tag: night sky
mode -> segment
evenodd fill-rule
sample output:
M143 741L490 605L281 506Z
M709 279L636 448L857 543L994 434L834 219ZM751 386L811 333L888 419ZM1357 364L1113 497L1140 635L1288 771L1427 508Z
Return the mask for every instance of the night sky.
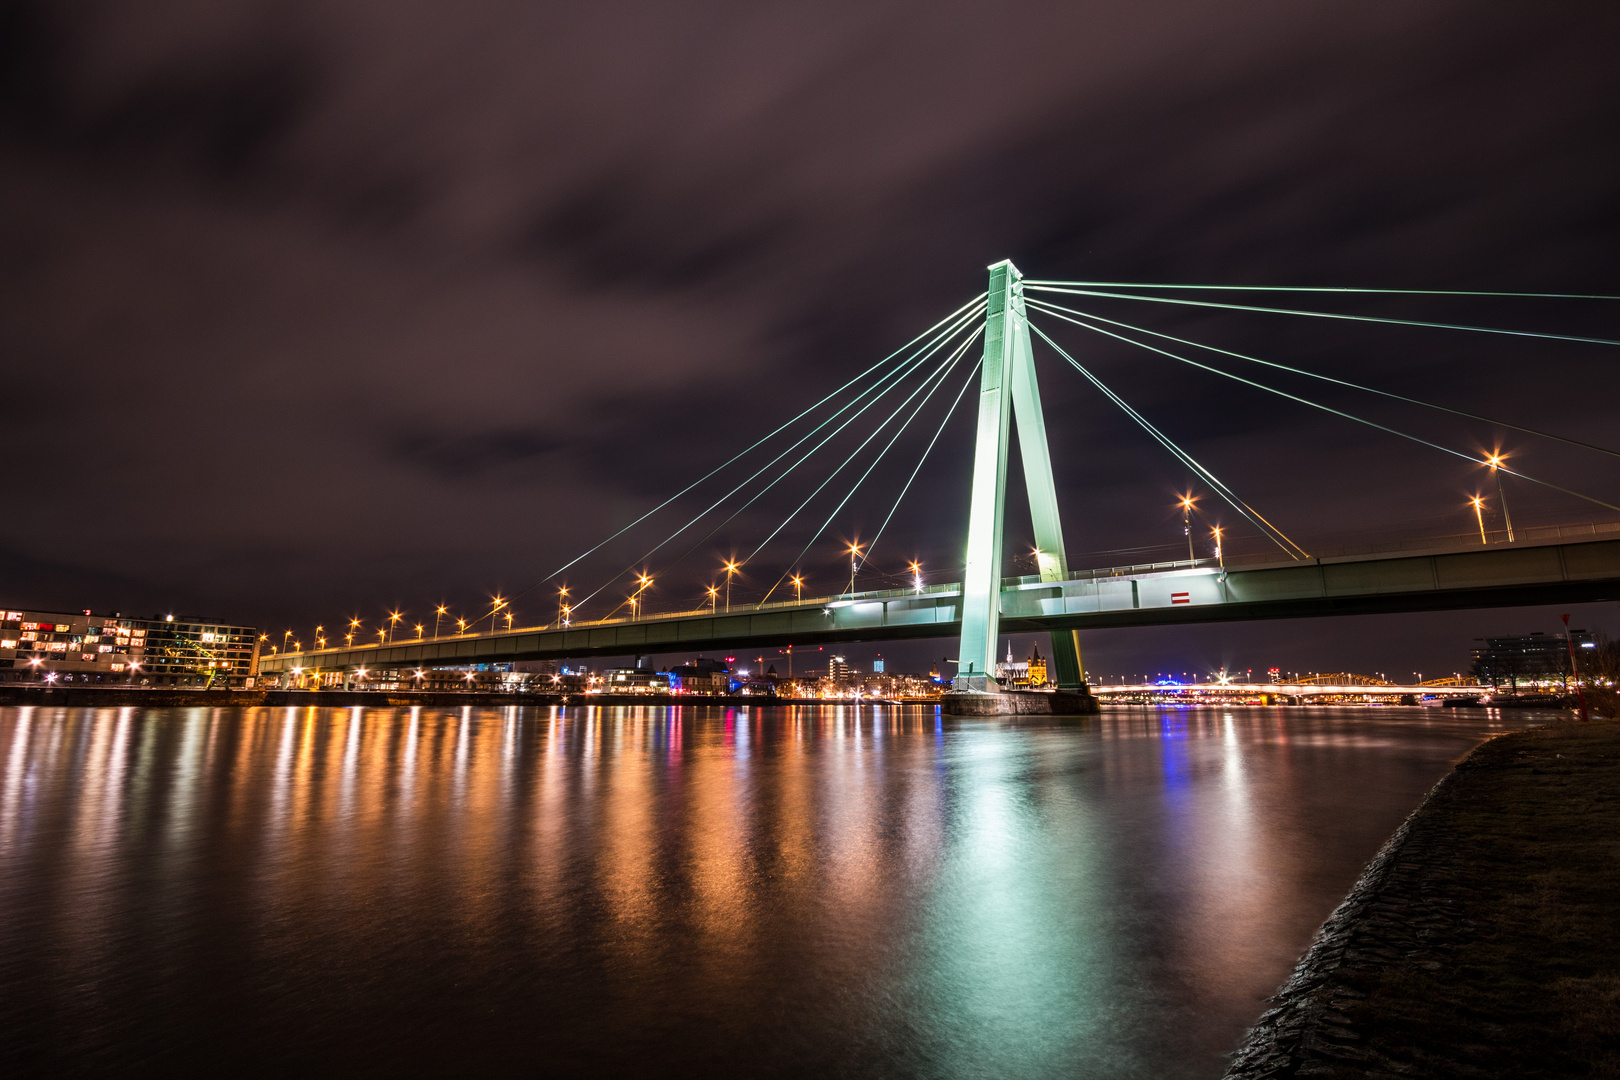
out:
M11 606L212 612L277 631L403 608L418 622L441 600L460 613L530 586L983 290L986 264L1009 256L1034 279L1620 293L1620 12L1613 4L1483 5L1474 3L654 4L116 2L0 3L0 422L12 469L0 520L0 599ZM1472 531L1469 495L1495 493L1480 467L1037 316L1048 332L1308 550ZM1620 348L1093 300L1092 312L1588 442L1619 448ZM1557 629L1556 611L1522 610L1088 634L1087 665L1104 673L1230 666L1437 672L1463 667L1471 637ZM1040 346L1036 348L1072 566L1111 566L1176 556L1187 471ZM1501 449L1521 471L1620 505L1616 458L1252 368L1241 373L1469 453ZM696 495L564 576L586 593L633 564L656 573L652 610L696 604L723 556L750 550L825 474L769 493L671 568L704 527L643 564L638 555L708 503ZM873 556L871 586L916 557L943 580L962 561L972 409L962 408ZM1288 297L1291 305L1620 339L1620 302ZM912 439L835 520L802 564L812 592L838 589L842 540L872 536L923 446ZM1515 526L1613 521L1615 511L1509 478ZM761 594L850 486L839 483L736 581L738 599ZM1239 551L1264 543L1194 484ZM555 615L549 584L517 603L520 624ZM1576 609L1576 624L1620 630L1613 604ZM886 650L903 667L951 651L932 642ZM1008 554L1030 547L1014 480Z

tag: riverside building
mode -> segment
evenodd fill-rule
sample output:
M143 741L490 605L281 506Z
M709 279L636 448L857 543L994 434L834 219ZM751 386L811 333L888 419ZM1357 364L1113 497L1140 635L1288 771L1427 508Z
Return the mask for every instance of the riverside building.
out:
M146 619L125 617L120 613L96 614L86 609L77 613L49 612L0 607L0 682L46 684L111 684L251 688L256 682L260 639L256 629L193 616L163 615Z

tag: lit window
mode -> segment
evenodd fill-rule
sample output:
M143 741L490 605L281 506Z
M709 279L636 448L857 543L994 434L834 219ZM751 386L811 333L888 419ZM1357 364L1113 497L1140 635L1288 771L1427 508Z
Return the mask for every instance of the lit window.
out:
M210 632L203 632L201 636L202 641L207 642L211 642L215 640L215 635Z
M10 639L0 639L0 648L7 648L14 649L18 647L18 641Z
M55 631L59 633L68 633L71 629L71 624L55 624Z
M61 652L65 653L67 650L67 642L41 642L42 647L49 651Z
M20 626L24 630L33 630L37 631L40 627L40 624L36 622L25 622Z
M98 651L102 653L110 653L114 647L109 644L103 644L98 646Z
M12 621L20 620L23 616L22 612L9 611L5 612L4 619Z
M126 665L122 663L115 663L111 665L111 669L115 671L120 671L124 670Z
M29 630L21 633L21 639L29 641L37 641L38 639L37 631Z

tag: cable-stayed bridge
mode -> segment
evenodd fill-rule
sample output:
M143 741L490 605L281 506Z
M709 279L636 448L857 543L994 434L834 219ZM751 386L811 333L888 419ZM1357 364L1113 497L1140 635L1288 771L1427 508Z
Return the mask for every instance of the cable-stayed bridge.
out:
M1229 370L1235 360L1613 457L1620 453L1601 446L1110 319L1070 305L1075 299L1111 299L1609 346L1620 343L1606 338L1206 299L1244 287L1149 286L1027 280L1007 260L991 267L989 288L900 349L521 593L492 599L486 611L452 633L398 637L385 621L375 643L354 643L355 620L343 647L279 651L261 660L262 672L300 674L592 656L736 650L919 638L956 638L957 690L985 690L996 667L998 634L1048 631L1057 683L1070 688L1083 683L1078 631L1086 629L1620 599L1620 520L1592 525L1586 537L1533 539L1515 534L1501 479L1506 476L1620 514L1620 506L1513 468L1499 452L1481 456ZM1146 350L1489 470L1507 535L1496 542L1486 533L1483 496L1473 497L1479 543L1335 557L1308 552L1032 321L1037 316ZM1212 555L1200 559L1192 549L1193 498L1182 499L1189 559L1164 565L1075 570L1068 564L1033 350L1039 338L1275 551L1273 558L1228 559L1218 525ZM977 378L978 390L963 569L960 581L925 583L916 563L907 589L858 589L858 578ZM750 552L724 559L725 584L711 583L701 607L655 614L647 610L651 586L772 491L815 470L825 450L837 464ZM865 484L904 479L873 539L847 542L849 588L806 599L800 568ZM1016 426L1034 539L1033 574L1008 578L1003 549L1010 433ZM704 507L584 596L561 583L645 534L659 516L682 519L695 505ZM936 402L947 405L913 468L880 468L918 419ZM1611 300L1616 297L1442 291L1256 288L1248 291ZM760 600L732 605L731 576L746 566L771 566L781 573ZM514 602L527 594L556 588L556 617L539 626L513 626ZM804 535L803 513L820 502L808 520L821 522L786 561L771 545ZM847 455L838 457L869 413L881 417ZM590 606L618 586L626 595L590 619ZM967 364L972 344L983 338L978 363Z

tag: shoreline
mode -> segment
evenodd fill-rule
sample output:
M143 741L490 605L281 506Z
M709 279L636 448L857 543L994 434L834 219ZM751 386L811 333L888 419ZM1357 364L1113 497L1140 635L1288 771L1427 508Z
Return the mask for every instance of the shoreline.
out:
M1298 1077L1491 1076L1609 1075L1620 1063L1620 949L1609 927L1620 922L1620 892L1620 723L1571 721L1492 737L1474 749L1437 783L1373 858L1232 1056L1225 1080Z

